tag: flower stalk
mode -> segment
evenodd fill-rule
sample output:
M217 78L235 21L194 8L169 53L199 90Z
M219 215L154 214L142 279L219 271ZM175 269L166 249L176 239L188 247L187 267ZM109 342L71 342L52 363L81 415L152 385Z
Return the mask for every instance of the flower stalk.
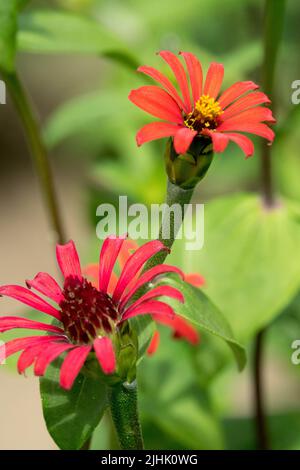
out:
M274 107L274 101L273 92L276 62L283 30L285 7L285 0L266 0L265 5L264 32L264 60L262 70L263 86L264 90L272 100ZM257 447L263 450L269 449L270 445L267 426L265 405L264 398L263 373L263 353L266 330L262 329L256 336L254 346L253 375L254 406ZM261 185L263 197L266 207L271 208L276 204L274 193L272 174L271 155L271 147L263 142L261 149Z
M55 235L55 239L60 243L64 243L65 238L56 195L46 148L42 138L37 118L35 116L31 105L24 88L17 74L18 73L9 73L2 71L2 74L9 91L15 107L22 123L23 128L28 144L33 163L40 183L46 206L50 223Z
M122 450L143 450L144 446L140 422L138 414L137 391L137 383L135 381L130 384L126 383L122 383L109 388L108 395L108 399L112 417L117 434L120 446Z

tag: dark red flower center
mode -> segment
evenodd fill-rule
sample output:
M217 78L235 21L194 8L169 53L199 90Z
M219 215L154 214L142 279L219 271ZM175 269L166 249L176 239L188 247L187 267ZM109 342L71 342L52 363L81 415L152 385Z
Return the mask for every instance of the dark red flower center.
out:
M193 130L199 132L204 129L215 129L218 125L218 120L219 116L223 113L223 111L218 101L211 97L207 95L202 95L196 103L193 111L184 117L184 122L186 126Z
M117 310L108 294L101 292L94 287L89 281L84 278L72 277L71 276L65 279L63 292L64 298L60 303L62 322L66 332L70 339L77 343L89 343L98 336L107 333L111 333L114 325L118 319L119 315Z

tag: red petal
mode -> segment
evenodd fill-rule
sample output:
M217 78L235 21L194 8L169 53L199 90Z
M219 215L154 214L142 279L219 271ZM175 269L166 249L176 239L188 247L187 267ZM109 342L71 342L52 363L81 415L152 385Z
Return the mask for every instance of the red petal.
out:
M225 112L222 114L221 119L223 121L249 108L265 103L270 103L269 99L264 93L260 92L253 92L241 97L232 104L226 108Z
M240 124L241 123L248 123L252 122L256 123L264 121L267 121L271 123L275 123L276 121L274 118L270 109L263 107L255 107L242 112L228 119L224 120L221 118L224 123L228 123L232 124L236 123ZM221 125L217 127L219 129Z
M219 104L221 105L223 109L231 103L236 99L248 91L254 90L258 88L258 85L251 81L246 81L242 82L237 82L224 91L218 100Z
M145 294L143 295L137 300L128 308L132 309L135 308L143 302L147 300L147 301L151 299L163 296L167 296L175 299L182 303L184 302L184 298L181 292L177 289L170 286L164 286L159 286L154 288L150 290Z
M194 103L196 103L202 94L203 79L203 75L201 63L199 61L196 56L191 53L187 52L181 52L180 54L184 57L189 75L192 90L193 98Z
M53 341L58 340L62 340L62 336L56 336L34 336L16 339L9 341L4 344L0 345L0 358L7 358L11 355L19 351L28 347L34 346L38 344L42 344Z
M220 133L222 132L211 131L207 129L206 129L202 131L202 134L205 135L210 136L212 140L214 152L219 153L223 152L226 148L228 144L229 140L229 139L226 134Z
M171 68L177 81L181 91L183 97L184 105L184 111L187 113L191 112L192 108L189 90L187 77L184 68L182 64L176 55L168 51L161 51L159 54Z
M68 353L62 365L60 373L60 383L61 387L68 390L71 389L73 384L81 369L84 364L87 357L91 349L91 346L79 346L74 349Z
M44 351L39 354L36 360L34 368L34 374L37 376L43 376L49 364L56 359L59 355L68 350L75 347L73 344L53 343L46 347Z
M184 338L192 344L197 344L200 338L198 331L183 318L176 314L173 318L169 318L165 316L159 315L153 315L153 319L157 322L164 325L168 326L174 330L174 337L179 338Z
M152 241L148 242L136 250L130 257L127 261L122 271L113 295L113 301L118 302L121 298L124 291L130 282L138 272L146 261L152 257L153 255L162 250L169 250L163 243L157 240Z
M159 265L150 269L143 273L129 292L123 297L119 308L121 312L124 307L138 290L141 287L151 281L156 277L164 274L173 272L179 275L184 280L184 275L182 271L178 268L174 266L164 265Z
M26 369L32 365L35 359L39 353L45 349L45 345L43 342L42 344L38 344L34 346L28 347L21 353L19 358L18 361L17 366L19 374L22 374Z
M175 135L179 128L179 125L171 124L163 122L154 122L149 124L148 124L141 128L138 132L136 136L137 145L140 146L145 143L154 140Z
M186 127L182 128L176 132L174 139L174 145L175 151L179 154L183 154L187 152L194 138L197 134L197 131L192 130Z
M160 335L158 331L155 331L153 335L152 339L149 346L147 350L147 354L149 355L153 355L157 350L159 345L160 339Z
M119 237L113 236L109 236L104 240L100 254L99 269L99 289L103 292L107 292L108 287L111 276L111 274L120 251L126 237L125 235Z
M133 306L126 310L120 322L120 323L128 319L138 315L151 314L158 314L172 318L174 317L174 312L172 308L168 305L163 302L155 300L150 300L144 302L136 307Z
M226 133L230 140L236 143L242 150L246 156L246 158L247 158L253 155L254 151L254 146L252 141L247 137L241 134L235 133Z
M207 74L204 87L204 91L203 93L204 95L208 95L213 98L216 98L219 93L222 84L224 73L224 66L221 64L213 62L214 63L211 63L209 68Z
M175 123L182 124L183 120L180 109L177 104L173 99L167 92L160 88L156 86L143 86L138 89L134 90L133 89L129 95L129 98L134 104L150 114L161 119L169 121Z
M56 245L56 253L57 259L60 269L62 273L65 278L69 276L76 276L81 278L81 270L79 258L74 242L71 239L67 244L61 245Z
M115 355L112 342L107 336L102 338L96 338L93 344L96 355L100 365L102 369L105 374L110 374L114 373L116 368L116 364Z
M83 268L82 272L84 276L88 278L92 284L92 285L98 289L99 283L99 264L97 263L92 263Z
M176 89L168 78L163 74L159 71L152 67L146 66L142 66L138 68L138 71L143 73L149 76L155 80L162 85L169 94L176 102L179 107L179 108L184 109L184 105L182 100L179 95Z
M63 297L61 288L52 276L47 273L39 272L33 280L26 280L26 284L28 288L33 288L44 295L45 295L58 304L62 299Z
M61 316L60 312L48 303L29 290L24 287L16 285L9 285L5 286L0 286L0 296L3 295L13 298L35 309L52 316L60 320Z
M205 284L205 280L203 276L202 276L197 273L189 273L184 276L184 280L192 285L196 287L200 287L204 285Z
M3 317L0 317L0 331L1 333L9 330L17 328L32 329L58 333L64 334L64 330L56 326L43 323L24 318L11 316L7 316Z
M262 137L272 142L274 139L275 135L272 129L269 128L266 124L260 123L255 123L251 122L247 123L243 122L244 123L229 123L229 121L225 121L227 122L222 123L218 130L223 131L236 131L252 133Z

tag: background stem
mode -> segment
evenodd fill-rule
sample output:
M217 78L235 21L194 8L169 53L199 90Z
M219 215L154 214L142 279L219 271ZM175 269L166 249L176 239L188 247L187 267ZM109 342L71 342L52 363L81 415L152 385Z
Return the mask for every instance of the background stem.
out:
M272 102L273 112L276 108L273 91L274 83L275 71L279 48L283 30L284 22L285 0L266 0L265 5L264 30L264 59L262 69L262 79L263 91L268 95ZM263 377L263 353L264 341L266 330L262 330L256 336L254 346L254 368L253 372L254 388L254 398L255 420L257 446L261 449L269 449L269 441L264 398ZM273 184L272 171L271 147L263 141L261 149L261 188L264 201L267 208L273 208L276 204Z
M254 365L253 372L254 376L255 410L255 414L256 418L255 423L256 428L257 446L258 449L265 450L269 449L269 441L266 422L265 416L264 405L263 389L262 382L262 362L263 350L264 342L265 330L261 330L256 336L255 340L254 351Z
M60 243L64 243L65 239L57 201L49 162L46 148L43 142L37 119L34 114L28 98L20 80L16 73L7 73L2 71L3 77L15 106L21 120L30 151L34 167L38 176L41 188L46 205L51 226L54 232L56 240Z
M144 448L141 428L138 416L137 397L137 386L136 381L130 384L121 384L114 386L109 389L108 397L110 406L111 413L117 434L121 449L124 450L141 450Z

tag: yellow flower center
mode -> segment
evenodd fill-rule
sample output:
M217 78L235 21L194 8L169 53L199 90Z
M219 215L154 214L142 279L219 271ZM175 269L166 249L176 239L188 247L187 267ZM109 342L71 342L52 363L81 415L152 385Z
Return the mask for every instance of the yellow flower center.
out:
M188 127L199 132L205 128L209 129L213 129L217 127L218 122L217 121L218 117L223 113L223 111L218 101L208 95L202 95L196 103L193 111L185 116L184 124Z

